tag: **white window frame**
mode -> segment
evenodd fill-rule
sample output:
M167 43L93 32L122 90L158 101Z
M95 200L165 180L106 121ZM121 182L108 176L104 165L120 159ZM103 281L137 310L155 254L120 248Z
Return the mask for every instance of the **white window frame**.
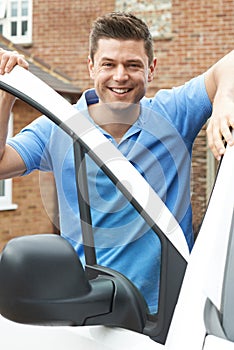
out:
M4 195L0 195L0 211L10 210L14 210L18 208L17 204L13 204L12 201L12 179L8 179L4 180L0 180L0 181L4 181ZM9 123L9 128L8 135L9 137L12 136L13 132L13 115L11 115Z
M15 44L32 44L32 0L28 0L28 11L27 15L22 15L21 11L22 9L22 5L25 0L0 0L0 25L2 25L2 35ZM22 35L21 30L23 21L27 21L27 31L26 35ZM12 4L17 2L17 15L12 17ZM17 35L12 35L11 28L13 22L16 22Z

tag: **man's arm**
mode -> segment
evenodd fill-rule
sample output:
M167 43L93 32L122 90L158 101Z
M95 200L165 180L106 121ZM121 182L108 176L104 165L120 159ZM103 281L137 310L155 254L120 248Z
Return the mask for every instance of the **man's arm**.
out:
M213 105L213 110L207 130L208 143L215 157L219 160L225 151L224 142L227 142L230 146L234 145L234 141L232 137L230 129L234 127L234 51L231 51L208 70L205 75L205 82L208 95Z
M0 90L0 179L8 178L20 175L24 173L26 169L25 165L22 159L18 153L10 146L6 145L6 141L8 130L8 126L10 114L15 101L15 97L9 94L4 91ZM28 63L24 59L22 55L20 55L16 52L10 52L0 49L0 74L4 74L10 72L15 65L18 64L28 70Z

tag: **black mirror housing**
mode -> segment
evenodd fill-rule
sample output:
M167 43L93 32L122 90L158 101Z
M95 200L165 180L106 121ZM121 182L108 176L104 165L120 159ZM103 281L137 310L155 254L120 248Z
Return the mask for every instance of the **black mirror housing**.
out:
M2 253L0 263L0 313L5 317L16 322L29 324L70 325L100 324L118 326L142 332L145 326L147 306L143 298L135 287L123 276L109 269L96 266L94 270L97 277L92 280L88 280L86 273L73 247L64 239L58 235L48 234L24 236L11 240L5 247Z
M3 284L7 288L1 288L0 294L2 298L17 298L21 299L25 298L27 299L50 300L55 298L60 299L65 299L72 296L80 296L90 291L91 288L88 282L80 262L75 252L69 244L63 238L52 235L45 235L25 236L16 238L10 241L5 247L2 254L0 268L0 274Z

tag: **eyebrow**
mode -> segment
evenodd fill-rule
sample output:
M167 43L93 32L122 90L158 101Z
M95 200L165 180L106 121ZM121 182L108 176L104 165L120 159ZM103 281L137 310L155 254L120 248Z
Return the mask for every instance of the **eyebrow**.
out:
M137 59L127 59L126 62L129 63L141 63L142 65L142 61L141 60L136 58ZM103 57L102 56L101 61L109 61L113 62L116 61L116 60L109 57Z
M115 60L109 57L103 57L102 56L101 61L115 61Z

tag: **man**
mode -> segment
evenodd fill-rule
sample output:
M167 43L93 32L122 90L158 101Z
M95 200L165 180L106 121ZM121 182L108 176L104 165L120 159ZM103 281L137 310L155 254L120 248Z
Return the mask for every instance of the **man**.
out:
M97 19L93 26L90 37L90 53L88 61L89 73L94 82L94 88L85 92L75 106L90 119L110 141L114 143L119 149L146 179L163 200L179 222L185 235L189 248L193 245L191 209L189 187L192 145L195 138L207 119L212 115L207 132L210 146L217 160L225 151L222 138L231 145L234 143L229 128L234 126L234 79L229 78L234 76L234 51L227 55L202 75L193 79L182 86L169 90L161 90L152 98L144 97L148 84L152 81L156 65L156 60L153 55L152 39L146 24L131 14L123 13L112 13ZM161 246L158 237L141 221L132 208L120 194L115 192L114 186L95 165L91 159L87 159L90 198L96 250L98 263L114 268L127 276L137 286L144 296L152 313L157 311L159 292ZM72 144L68 136L45 117L41 117L25 128L5 145L9 115L15 98L1 91L0 108L0 170L1 178L25 175L36 169L54 172L59 202L61 233L73 246L83 262L84 258L80 232L79 213L76 195ZM0 74L8 72L17 64L27 69L28 65L21 55L1 50Z

